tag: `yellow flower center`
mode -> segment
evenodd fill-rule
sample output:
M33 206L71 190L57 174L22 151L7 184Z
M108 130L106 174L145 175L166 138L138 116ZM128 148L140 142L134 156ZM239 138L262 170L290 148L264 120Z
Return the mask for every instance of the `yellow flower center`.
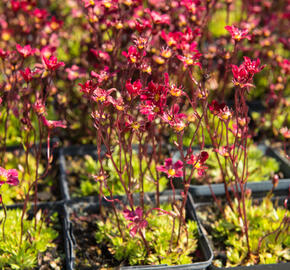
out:
M174 176L176 171L174 170L176 169L170 169L169 168L168 173L170 176Z

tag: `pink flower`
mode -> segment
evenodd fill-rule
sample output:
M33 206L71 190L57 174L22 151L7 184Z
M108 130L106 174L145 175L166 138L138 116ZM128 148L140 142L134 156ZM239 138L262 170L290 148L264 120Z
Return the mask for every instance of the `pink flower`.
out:
M166 158L164 165L158 166L157 165L157 170L162 172L166 173L169 178L182 177L183 175L183 162L179 160L175 163L173 164L172 160L173 159L169 158L167 160Z
M178 104L174 104L171 108L170 111L164 113L161 118L167 123L174 128L175 131L180 132L184 129L186 125L183 121L183 119L187 117L186 114L180 113L179 112L180 108Z
M194 167L197 171L199 176L201 176L203 175L205 171L208 167L204 166L204 162L205 163L209 156L209 155L206 151L202 151L199 155L193 155L193 153L187 161L187 164L193 165Z
M80 69L77 65L74 65L70 68L66 68L65 70L68 74L68 79L72 81L77 79L80 78L85 77L85 72Z
M170 16L166 14L161 14L155 11L151 11L151 10L147 8L146 10L145 8L145 12L149 14L154 24L166 24L170 25Z
M101 51L103 50L90 49L90 50L95 56L103 61L108 62L110 62L110 55L106 52Z
M15 186L19 184L18 173L19 172L15 169L9 169L7 170L1 167L0 168L0 186L6 183L10 185L11 185Z
M43 57L42 58L44 62L46 69L54 71L60 67L66 65L62 62L58 62L57 58L54 56L50 56L49 58Z
M126 83L126 88L128 92L131 97L135 97L139 95L141 91L142 87L141 81L139 80L136 81L132 83L128 80Z
M146 55L146 54L145 50L141 56L141 54L137 49L135 46L130 46L128 50L128 52L123 51L122 53L127 59L129 63L138 64L138 63L141 58L142 57Z
M181 55L177 55L177 58L181 61L182 61L185 68L189 66L196 65L200 67L201 69L202 67L201 65L198 61L201 55L198 51L197 53L193 54L189 53L191 54L186 54L185 56Z
M25 58L27 57L34 54L36 50L37 49L32 49L30 45L26 45L23 47L22 47L18 44L17 43L16 48L17 50L20 55L23 55L21 56Z
M258 59L253 61L249 58L248 57L244 57L244 61L239 67L235 65L232 65L232 72L234 77L233 84L238 85L242 88L247 87L251 87L253 86L252 82L254 74L255 74L261 71L264 67L265 66L260 66L260 60Z
M130 230L130 236L133 237L135 236L137 232L140 232L148 226L148 222L144 219L143 218L143 210L139 207L135 208L137 209L131 211L127 209L126 208L123 212L123 214L126 220L131 221L132 221L128 226L128 228L132 228Z
M235 41L239 41L246 38L249 40L252 38L250 37L252 36L248 35L248 29L239 29L234 26L226 26L225 29L230 32L231 36L232 34L232 39L237 40Z
M91 71L91 76L96 78L97 80L99 85L106 81L110 78L112 78L113 75L114 77L114 73L110 73L109 68L108 66L105 66L103 70L99 71L99 73L95 72L96 71Z
M67 127L65 122L61 121L58 121L48 120L43 116L41 117L42 121L46 127L50 130L51 130L58 127L65 128Z

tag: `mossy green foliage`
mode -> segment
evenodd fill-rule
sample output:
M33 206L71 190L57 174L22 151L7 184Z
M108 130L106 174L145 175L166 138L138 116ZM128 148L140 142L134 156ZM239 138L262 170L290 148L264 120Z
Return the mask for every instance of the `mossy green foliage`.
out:
M248 148L247 152L248 162L248 182L261 181L270 180L274 173L279 171L279 163L273 158L264 155L263 151L258 148L257 146L252 144ZM222 182L221 174L215 153L209 153L209 158L206 163L208 167L208 175L210 175L210 182ZM227 173L226 181L230 181L234 179L234 176L230 167L230 162L226 162L227 158L220 155L219 154L219 158L223 168L227 168L228 175ZM238 160L238 175L242 176L243 166L243 153Z
M80 190L75 191L74 195L79 196L89 196L98 193L100 187L100 183L90 179L90 175L97 174L100 170L100 163L91 156L87 155L84 158L84 167L73 168L74 172L79 171L81 179ZM125 194L123 186L119 180L119 176L114 167L112 161L108 159L104 161L103 167L107 175L109 175L109 179L107 179L108 185L113 192L114 195L123 195ZM147 163L143 158L142 163L142 169L144 173L144 192L151 192L157 189L153 180L152 176L156 179L156 169L155 171L156 164L152 161L150 168L152 175L150 174ZM133 151L132 159L133 171L132 179L134 180L135 189L139 189L138 183L139 179L138 178L140 166L138 157L137 153ZM160 191L166 190L167 178L163 176L164 177L160 177L159 183L160 187ZM113 158L118 165L119 160L119 156L114 153ZM123 177L127 183L129 178L126 172L124 172ZM104 189L104 195L110 195L107 189ZM122 164L125 164L124 155L122 158Z
M7 218L5 224L5 239L3 239L3 225L0 226L0 268L3 269L22 269L20 270L33 269L37 264L37 258L39 253L43 253L50 247L54 246L53 241L58 235L56 231L45 223L42 219L40 211L37 215L38 222L35 230L34 223L34 219L28 220L25 216L23 226L23 237L21 246L20 247L21 224L21 220L22 210L17 209L7 211ZM4 211L0 210L0 218L3 223L4 217ZM55 214L51 219L54 220L57 218Z
M242 1L238 0L234 2L234 9L231 9L230 13L229 14L229 20L228 24L226 22L227 14L226 5L222 8L217 9L217 10L214 14L209 23L209 30L214 37L220 37L228 34L228 31L224 29L225 25L231 25L239 22L242 16L241 11L241 7Z
M109 214L105 222L99 221L97 222L99 229L96 234L96 239L98 243L106 243L110 251L118 261L127 263L130 265L144 265L149 264L153 265L162 264L174 265L181 264L188 264L193 262L193 255L197 247L197 236L198 238L197 224L191 220L187 220L188 242L185 230L181 231L180 241L176 245L178 232L179 223L177 217L175 220L175 226L172 244L170 248L171 235L173 224L173 217L166 215L158 215L158 211L152 211L146 219L149 224L145 232L145 236L150 248L150 254L146 254L146 249L139 234L137 234L132 238L127 227L130 222L126 221L121 211L118 214L121 224L121 228L124 233L124 241L122 238L118 230L115 216L113 214ZM170 210L170 206L161 205L163 209Z
M246 208L249 227L249 232L250 248L253 254L247 259L247 245L245 236L242 233L242 222L238 216L238 205L236 200L234 204L234 212L227 204L224 211L226 217L217 221L213 224L214 234L214 238L218 241L224 240L226 248L227 261L226 266L236 266L242 264L257 264L255 263L266 264L290 261L290 243L289 224L281 226L282 230L280 234L274 233L265 238L262 242L259 254L257 254L259 241L265 235L278 229L287 210L283 208L275 208L269 197L266 197L260 205L254 205L251 199L246 199Z

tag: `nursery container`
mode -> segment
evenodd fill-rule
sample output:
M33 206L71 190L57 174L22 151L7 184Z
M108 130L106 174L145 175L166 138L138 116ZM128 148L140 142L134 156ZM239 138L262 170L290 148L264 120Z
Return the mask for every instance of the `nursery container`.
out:
M78 146L71 146L59 149L59 153L60 179L60 183L61 195L63 200L67 200L71 199L71 195L69 190L69 186L67 178L67 173L66 171L67 169L65 157L66 155L73 156L83 156L87 154L88 154L94 157L94 159L97 159L97 147L94 145L84 145Z
M212 195L211 188L216 196L224 196L225 192L224 188L224 184L220 184L211 184L210 187L207 184L203 185L190 185L190 192L196 202L204 201L206 202L212 199ZM261 197L265 196L268 192L272 190L273 186L272 179L267 181L247 182L246 188L251 190L254 197ZM287 164L283 160L278 158L275 154L273 154L272 149L264 144L259 144L258 147L261 150L268 156L275 158L279 162L280 170L283 173L284 177L289 177L290 168L287 168ZM290 178L283 178L285 179L280 179L278 184L274 190L274 196L287 196L289 192ZM179 159L180 153L176 152L174 157L177 161ZM180 188L180 184L178 185L179 179L175 179L175 185ZM231 188L229 188L229 192L231 193Z
M62 199L67 200L78 197L91 196L97 196L97 191L92 192L92 194L73 194L73 189L79 189L81 180L80 175L74 172L72 172L76 177L78 183L71 182L69 170L76 167L74 164L70 164L70 162L75 162L75 160L83 162L85 162L85 155L91 156L94 161L98 161L98 150L96 145L73 145L75 146L70 146L59 149L59 153L58 154L59 158L59 162L60 180L59 178ZM138 151L138 145L132 145L134 150ZM105 154L105 148L102 148L101 155ZM83 166L83 163L77 163L79 167ZM148 146L148 151L151 151L150 146Z
M65 252L66 254L66 241L68 232L67 225L68 224L66 219L65 218L65 212L64 205L61 201L59 202L39 202L37 205L37 211L42 210L46 214L48 218L54 213L58 212L58 222L56 225L61 227L60 231L57 229L58 233L58 237L60 241L58 244L57 253L55 254L59 257L56 258L61 258L61 265L57 266L62 268L53 268L56 269L64 269L67 262L65 258L67 258ZM26 212L28 219L32 218L34 215L34 204L30 204L30 209ZM7 205L7 211L14 209L22 209L23 205L24 204L15 204L11 205ZM55 263L51 261L47 261L46 264L46 268L51 266ZM40 267L38 264L37 269ZM0 209L2 209L1 205ZM57 267L56 265L53 267ZM45 251L44 254L46 253Z
M261 264L246 266L226 267L220 267L214 266L212 263L209 267L208 270L256 270L286 270L290 269L290 262L284 262L286 263L268 264ZM206 205L213 205L213 202L204 202L200 203L195 203L196 212L198 212L200 208L201 208ZM273 200L277 200L279 201L279 205L282 205L285 198L285 196L281 196L283 197L274 197ZM214 252L214 248L211 241L209 241L211 247ZM225 194L221 194L221 196L225 198ZM199 221L203 224L203 220ZM205 235L208 235L207 231ZM288 205L288 210L289 208L289 203ZM261 200L261 199L262 198L258 199Z
M290 160L286 157L284 152L283 145L277 146L273 145L269 145L268 147L269 155L270 155L277 159L280 163L281 170L283 170L284 174L285 177L290 178ZM289 154L289 146L286 146L286 150Z
M194 206L192 197L189 194L186 207L186 214L188 218L196 221L198 226L198 232L199 236L198 243L198 248L201 252L204 259L203 261L185 265L176 265L172 266L164 265L157 265L149 266L151 265L137 266L124 266L120 268L123 269L187 269L206 269L211 263L213 256L212 250L209 246L208 241L203 232L202 226L197 219ZM69 215L76 212L80 212L81 208L85 213L96 213L99 209L99 205L97 197L85 197L87 198L77 199L77 198L66 202L67 211L67 215ZM72 224L70 221L69 227L69 231L72 232L65 236L69 237L65 243L69 243L70 253L69 257L70 261L67 265L67 270L77 269L75 263L75 251L77 240L76 242L77 237L81 237L81 235L75 235L73 232ZM160 202L167 202L169 197L173 195L171 191L164 191L160 196ZM154 195L146 193L145 198L145 202L149 202L154 200ZM126 203L126 198L121 196L117 196L115 197ZM177 191L176 200L181 199L180 193ZM105 201L103 203L104 206L108 206L111 204ZM138 195L134 196L134 200L138 199ZM95 267L85 269L96 269Z

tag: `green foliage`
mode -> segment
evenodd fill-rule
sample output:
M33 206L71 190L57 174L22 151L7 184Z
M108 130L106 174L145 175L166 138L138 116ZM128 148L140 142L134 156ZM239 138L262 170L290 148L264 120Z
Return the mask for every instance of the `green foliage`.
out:
M241 1L237 0L239 1L235 1L235 7L233 11L232 9L229 15L229 20L228 24L226 22L227 12L225 6L222 10L222 8L217 9L217 10L213 15L209 23L209 30L215 38L216 37L220 37L224 35L227 35L228 31L224 29L226 25L231 25L240 21L241 17Z
M5 239L3 239L3 225L0 226L0 269L7 269L19 269L23 270L32 269L37 265L37 258L39 253L43 253L50 247L55 246L52 242L58 235L58 233L50 227L45 224L41 219L41 213L39 212L36 217L38 221L36 229L34 227L34 219L28 220L25 216L23 227L23 239L20 247L21 221L22 210L16 209L7 211L7 217L5 225ZM3 223L4 215L4 211L0 210L0 218Z
M96 234L96 241L99 243L106 243L110 251L118 261L124 261L129 263L129 265L160 264L176 265L179 264L187 264L192 263L194 253L197 247L197 238L198 234L197 229L197 225L194 221L190 220L187 221L188 238L188 244L186 243L187 239L185 230L182 230L180 240L176 245L179 223L177 219L175 219L175 227L172 245L170 248L171 235L173 224L173 217L166 215L159 215L156 211L152 211L146 219L149 225L146 229L145 237L150 249L150 254L146 254L146 249L141 238L137 233L134 238L129 235L128 225L131 221L126 221L121 211L117 214L120 220L121 228L124 233L124 241L121 237L118 230L115 216L111 212L105 222L99 221L97 223L99 229ZM170 206L162 205L161 208L170 210Z
M262 181L269 180L274 173L279 171L279 163L273 158L265 156L262 150L261 150L256 146L252 144L248 148L247 154L248 158L248 182L255 181ZM217 160L215 153L211 152L209 155L209 158L206 163L209 169L207 171L210 176L211 182L220 182L222 181L220 169ZM230 167L230 163L225 160L228 159L220 155L219 156L223 169L227 168L228 175L226 179L228 181L232 180L234 176ZM243 169L243 154L238 160L238 175L241 177Z
M214 237L219 242L222 238L226 247L227 261L226 267L235 266L242 264L255 264L258 262L262 264L276 263L288 260L290 260L290 240L289 227L285 226L281 226L282 230L280 234L275 233L271 235L270 233L278 229L287 210L282 208L275 208L269 197L266 197L260 205L254 205L250 199L246 200L247 217L249 225L249 232L250 248L253 254L247 259L247 244L245 236L242 233L242 222L238 216L238 204L235 200L233 211L227 204L224 211L225 218L220 219L213 224L212 226L214 230ZM258 247L259 239L260 239L267 234L269 234L262 242L260 250L258 255Z
M99 192L100 183L95 181L91 179L90 175L94 175L100 172L100 163L92 158L92 156L87 155L83 158L85 159L84 166L80 166L77 168L73 168L74 172L79 172L80 178L81 178L80 189L75 191L74 195L79 196L89 196ZM109 176L108 180L107 178L108 185L112 190L114 195L124 195L125 193L122 185L119 180L119 176L115 169L111 160L107 160L103 165L104 169ZM154 182L148 168L147 164L144 159L142 162L142 170L145 171L144 178L144 192L153 192L156 188ZM140 166L138 156L136 152L133 152L132 159L133 170L133 174L132 178L135 184L135 188L138 189L138 178L133 178L138 176ZM159 186L160 184L160 191L162 191L166 188L167 182L167 177L160 177ZM156 179L155 164L153 161L150 168L153 175L154 179ZM119 157L116 153L112 156L117 164L119 161ZM124 172L123 177L126 181L128 183L129 178L126 172L125 174ZM105 195L110 195L108 191L104 190ZM124 157L122 157L122 164L126 163L125 162Z
M18 118L14 116L14 114L10 112L8 116L7 130L6 139L6 144L7 146L14 145L19 145L21 142L21 134L20 123ZM7 116L7 114L6 109L1 109L0 112L0 122L2 123L0 126L0 133L2 138L4 137L5 131L5 126L4 124L6 120Z

